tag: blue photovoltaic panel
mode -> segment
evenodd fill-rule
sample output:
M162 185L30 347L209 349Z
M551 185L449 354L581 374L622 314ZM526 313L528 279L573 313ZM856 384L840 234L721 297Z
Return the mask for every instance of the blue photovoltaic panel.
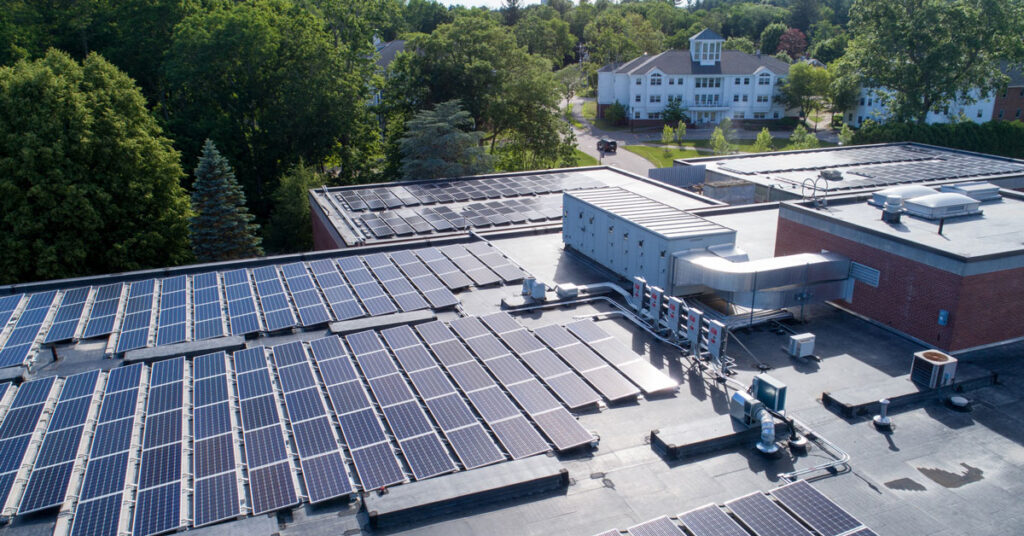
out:
M139 470L138 490L133 529L133 536L146 536L174 530L180 526L182 460L182 408L184 404L184 357L154 363L151 372L143 448Z
M218 275L215 271L193 276L192 281L193 327L193 340L202 340L224 336L224 331L222 313L222 305L218 280Z
M0 351L0 367L4 367L22 365L29 356L39 332L56 295L56 291L50 291L31 295L26 305L3 347Z
M116 536L122 502L121 492L94 500L80 502L75 511L74 523L71 532L72 536Z
M251 502L253 515L258 515L297 504L298 498L293 484L290 464L286 461L273 465L259 468L249 472Z
M724 503L738 518L758 536L810 536L810 532L762 493L758 492Z
M165 486L139 491L136 501L136 513L132 532L133 536L145 536L159 534L177 529L180 524L180 507L181 483L176 481Z
M261 331L255 300L253 295L248 273L244 268L224 273L225 290L228 302L228 311L230 322L230 330L232 335L243 335Z
M339 266L367 310L371 316L376 316L394 313L398 310L381 287L363 264L357 256L336 259Z
M340 321L365 316L365 312L348 285L341 276L334 262L328 259L321 259L310 263L310 268L313 273L317 284L322 291L336 319Z
M372 254L364 258L373 272L381 282L387 291L403 311L408 311L429 308L430 306L401 272L395 267L387 256L383 254Z
M238 351L233 353L234 361L234 369L236 374L242 374L253 370L266 369L267 363L264 348L261 346Z
M228 402L223 402L212 405L194 408L193 414L194 428L194 435L196 440L230 432L232 428L230 411L230 406Z
M193 520L194 526L199 527L236 517L240 514L238 502L237 477L232 473L225 473L218 475L198 480L194 483Z
M430 303L432 308L439 309L457 305L459 302L455 295L420 261L408 250L391 253L391 258L399 268L411 282L424 296Z
M0 331L4 328L17 308L21 301L23 294L17 294L15 295L0 297Z
M106 394L128 389L135 389L139 387L143 365L140 363L115 368L110 371L105 389Z
M193 361L192 376L195 379L202 379L226 374L226 368L225 361L226 355L223 351L194 357Z
M121 353L130 350L144 347L148 345L152 311L152 302L155 284L155 280L147 280L132 283L129 289L128 302L123 320L121 333L119 334L116 352Z
M306 363L307 360L303 344L297 341L273 347L274 359L276 364L279 368L299 363Z
M266 266L254 269L253 273L258 295L263 311L268 331L276 331L293 327L297 324L295 318L281 282L280 276L275 266Z
M628 533L632 536L684 536L683 531L673 522L666 516L662 517L633 526L628 529Z
M43 343L51 343L64 341L72 339L77 329L90 291L90 287L82 287L65 292L52 324L47 333ZM3 321L2 308L0 306L0 321ZM5 320L0 325L6 324Z
M5 504L31 438L53 386L55 378L51 377L25 383L19 389L15 396L11 409L5 417L0 427L0 463L6 471L0 475L0 504ZM42 489L35 489L29 501L52 501ZM60 477L59 472L50 476ZM59 499L63 502L63 496Z
M237 393L240 400L243 400L269 394L273 391L269 373L266 369L257 369L237 376Z
M186 341L186 322L188 306L187 301L187 277L182 275L163 279L161 283L161 287L156 344L161 345L182 342Z
M745 530L715 504L710 504L679 515L680 521L696 536L749 536ZM792 536L800 534L796 531Z
M112 332L120 302L124 284L120 283L101 286L97 289L95 297L83 335L85 339L106 335Z
M300 320L305 327L329 322L331 318L304 264L299 262L282 266L282 271L285 277L285 281L298 309Z
M770 492L788 510L793 513L815 530L824 536L836 536L861 526L862 524L836 504L805 481L800 480L775 489Z

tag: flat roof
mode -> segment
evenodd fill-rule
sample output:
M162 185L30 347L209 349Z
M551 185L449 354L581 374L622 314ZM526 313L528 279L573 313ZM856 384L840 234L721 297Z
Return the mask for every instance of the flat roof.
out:
M404 242L419 238L435 239L443 236L464 235L470 230L480 233L504 232L513 229L560 229L562 192L613 186L658 199L681 210L722 204L717 201L609 166L589 167L487 175L460 178L361 185L310 190L311 199L348 246Z
M566 193L566 195L603 210L669 239L693 236L702 236L714 233L732 233L732 230L680 209L639 194L619 188L599 188Z
M1024 176L1024 161L1008 158L909 142L858 146L839 147L750 155L736 155L678 160L676 165L705 165L706 171L772 188L791 192L798 196L803 195L804 182L809 179L814 182L822 171L833 171L841 173L841 180L825 180L829 193L850 192L882 188L898 184L962 182Z

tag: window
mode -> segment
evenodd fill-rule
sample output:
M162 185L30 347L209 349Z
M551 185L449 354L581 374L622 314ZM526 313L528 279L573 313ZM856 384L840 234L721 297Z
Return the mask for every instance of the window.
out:
M998 118L1001 119L1003 118L1004 112L1003 110L999 110L998 114Z
M660 119L661 114L657 112L653 112L655 113L648 113L648 119Z
M748 102L748 95L743 95L742 97L742 101L744 102Z
M759 103L768 103L769 101L769 96L765 95L760 95L756 96L756 102Z
M857 122L858 124L862 123L862 116L858 116L857 118Z
M734 84L739 85L741 84L741 78L737 77L734 81Z
M750 83L750 79L749 77L745 77L744 80L744 85L749 85Z
M722 78L717 78L699 77L694 79L696 88L716 88L721 87Z
M1024 88L1021 88L1020 92L1020 96L1024 96Z
M853 121L853 115L851 112L849 115L848 121Z
M1021 114L1021 110L1019 109L1017 109L1015 115L1016 118L1020 118Z
M871 98L869 98L867 102L867 104L868 106L872 106L873 102Z
M650 80L650 85L653 86L660 86L662 83L662 77L660 74L656 73L651 75Z
M741 111L738 111L734 113L734 118L737 119L744 119L745 115L745 112Z
M859 103L861 106L865 105L865 101L864 97L861 97Z
M735 96L734 94L733 102L739 102L739 99L740 97L737 93Z
M754 119L765 119L766 117L766 113L764 112L756 112L752 115Z
M650 103L660 103L661 101L661 95L650 95L649 100Z
M684 84L684 79L681 77L679 77L677 81L678 85L680 85L680 86Z
M976 114L977 118L981 118L982 116L982 110L980 109L979 108Z
M635 98L635 102L641 102L641 95L636 95Z
M761 73L758 78L758 85L771 85L771 75L768 73Z
M673 78L669 78L668 81L669 85L674 85L675 83L675 79Z
M640 112L638 111L637 110L634 114L634 118L636 119L640 119Z
M642 78L640 78L638 77L635 84L639 86L640 85L642 85Z
M780 118L779 117L779 113L778 112L774 112L773 114L773 118L776 119Z

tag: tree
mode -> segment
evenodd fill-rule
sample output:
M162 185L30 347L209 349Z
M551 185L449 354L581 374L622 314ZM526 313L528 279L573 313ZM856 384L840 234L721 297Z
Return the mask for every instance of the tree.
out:
M586 80L586 74L581 64L573 62L555 73L559 86L562 95L568 104L577 93L585 86Z
M259 225L252 223L254 218L245 205L245 196L227 159L219 153L213 141L206 139L198 164L194 172L195 180L193 184L192 205L194 215L190 221L193 253L200 262L216 262L260 256L264 253L260 246Z
M163 110L179 144L190 159L207 136L221 141L220 149L232 163L256 216L265 219L270 209L269 194L275 190L277 178L300 159L316 167L332 162L345 182L367 177L379 151L378 127L365 103L370 99L367 81L373 78L372 49L368 40L354 46L341 39L344 29L331 34L325 20L296 5L277 0L259 0L233 4L187 17L176 28L164 67L170 92Z
M773 139L768 128L764 126L757 136L754 144L752 147L751 152L758 153L769 152L773 150Z
M771 55L778 51L781 36L786 32L788 28L785 23L774 23L767 25L760 35L760 49L762 53Z
M273 209L268 223L264 228L264 243L267 249L274 253L300 252L313 250L314 246L312 236L312 225L310 211L309 190L325 185L326 179L312 167L300 162L280 177L277 188L272 195Z
M838 136L840 145L848 146L852 144L854 137L854 133L852 129L844 122Z
M683 120L679 120L675 132L676 140L679 146L682 147L686 133L686 124Z
M743 37L729 37L724 43L723 48L727 50L735 50L749 54L753 54L755 51L754 43L749 38Z
M860 78L844 55L843 58L829 65L828 69L830 81L827 93L827 98L830 104L830 111L841 114L855 106L860 92Z
M414 180L464 176L486 173L492 169L491 158L479 144L484 134L474 130L473 117L461 107L459 101L453 100L438 104L432 109L418 112L406 124L406 131L399 144L402 157L401 171L405 180Z
M451 22L452 16L447 7L440 3L433 0L409 0L403 11L406 26L411 32L420 33L431 33L438 25Z
M631 60L644 53L656 54L664 50L664 35L639 14L629 13L625 15L610 10L600 14L585 27L584 36L590 50L591 60L600 65L612 62L622 63Z
M956 102L968 104L990 95L1009 79L1000 71L1000 60L1018 64L1024 57L1024 42L1020 38L1024 20L1024 10L1020 2L1001 2L997 0L859 0L851 13L850 27L853 35L847 55L866 86L881 89L880 96L893 120L924 123L929 112L937 112Z
M670 144L674 141L675 133L673 129L670 125L666 124L663 127L660 141L663 146L664 153L667 158L670 154Z
M727 142L731 143L735 138L735 132L732 121L729 117L724 117L719 123L718 127L722 132Z
M514 28L518 44L526 47L529 53L539 55L548 59L557 67L562 66L567 57L571 55L576 42L569 30L569 24L559 18L557 11L547 6L539 6L528 11L526 16L521 18Z
M687 108L682 107L681 100L671 99L671 97L663 110L662 115L663 119L669 122L681 122L688 119L686 112Z
M721 127L716 127L713 132L710 139L710 144L714 155L724 155L729 154L732 150L731 145L726 138Z
M822 97L828 94L831 82L830 74L826 69L813 66L807 63L799 62L792 65L788 75L780 88L780 99L788 108L800 108L800 115L804 117L820 108Z
M821 10L821 0L791 0L789 4L790 8L790 22L791 26L805 32L809 30L813 24L820 20Z
M845 34L841 34L821 41L816 41L808 50L808 55L826 64L830 64L841 57L847 49L848 39Z
M183 177L179 156L145 106L145 99L131 79L100 56L92 53L80 64L62 52L51 50L41 59L0 68L0 252L0 281L8 283L116 272L181 264L192 259L188 241L189 200L179 181Z
M813 134L807 131L803 125L798 125L794 130L789 139L789 145L786 149L793 150L800 150L817 148L819 144L817 137Z
M604 118L613 125L617 125L624 122L626 119L626 115L627 111L624 105L617 101L613 104L604 109Z
M501 10L504 16L504 21L507 26L514 26L519 22L521 7L520 9L521 0L502 0L502 6Z
M784 52L794 60L798 59L806 50L808 46L806 36L798 29L794 28L790 28L780 37L778 47L778 52Z

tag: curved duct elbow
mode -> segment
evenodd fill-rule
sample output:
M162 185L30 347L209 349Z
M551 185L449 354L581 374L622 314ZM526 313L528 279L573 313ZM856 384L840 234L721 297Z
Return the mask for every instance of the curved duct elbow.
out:
M759 451L765 454L773 454L779 449L775 442L775 424L772 415L766 409L762 408L754 416L760 421L761 427L761 434L760 439L756 446Z

